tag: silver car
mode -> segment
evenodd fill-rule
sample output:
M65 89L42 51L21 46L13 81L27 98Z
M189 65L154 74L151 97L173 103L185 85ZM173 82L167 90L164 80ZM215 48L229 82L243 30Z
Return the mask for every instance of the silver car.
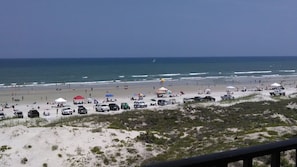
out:
M62 112L62 115L72 115L72 111L73 112L71 108L63 108L61 112Z
M108 105L104 104L97 104L95 107L96 111L99 112L106 112L110 111L110 109Z

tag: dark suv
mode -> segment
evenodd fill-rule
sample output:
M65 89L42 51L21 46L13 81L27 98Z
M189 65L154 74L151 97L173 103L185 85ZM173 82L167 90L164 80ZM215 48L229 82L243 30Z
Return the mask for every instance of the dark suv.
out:
M113 103L110 103L109 106L110 110L115 111L119 110L120 108L117 104Z
M87 114L87 109L83 106L78 106L78 113L81 114Z
M161 99L157 101L157 104L160 106L164 106L168 104L167 101L162 99L161 101Z
M28 117L30 118L39 117L39 112L36 110L30 110L28 113Z

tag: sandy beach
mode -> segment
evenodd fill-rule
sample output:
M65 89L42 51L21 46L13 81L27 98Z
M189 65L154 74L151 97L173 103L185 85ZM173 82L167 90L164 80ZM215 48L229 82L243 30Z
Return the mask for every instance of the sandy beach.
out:
M0 99L1 109L6 117L12 117L15 110L23 111L24 119L5 120L1 121L0 137L1 145L11 147L1 154L0 162L6 166L17 166L21 164L28 166L107 166L110 164L104 161L104 157L100 157L100 161L95 160L98 156L91 153L92 148L98 147L102 151L111 156L118 155L114 163L121 167L122 161L126 161L133 156L133 151L119 148L119 144L124 144L129 148L134 149L143 157L151 157L155 155L160 151L156 147L152 153L144 150L144 143L136 142L133 139L141 133L137 131L129 131L110 129L103 125L90 125L86 128L65 126L59 127L41 127L31 128L26 126L25 122L30 122L31 118L28 118L27 113L30 109L36 109L40 112L40 117L50 122L61 118L72 117L67 115L61 115L61 108L57 108L56 99L62 97L68 101L63 105L69 107L77 111L77 105L73 104L73 97L80 95L85 97L85 101L84 105L88 111L88 114L115 114L125 111L123 110L106 112L96 112L93 103L86 103L87 98L97 99L101 103L107 103L105 94L110 93L114 95L111 99L119 105L123 102L127 102L132 109L128 112L133 112L133 101L130 97L137 97L140 93L144 95L143 101L148 105L148 109L156 110L173 109L180 107L183 103L183 98L192 98L196 96L211 96L215 98L216 102L209 102L210 105L225 105L220 103L221 97L228 91L226 87L231 85L235 87L231 91L233 96L237 98L246 96L257 93L257 98L253 99L254 101L263 100L271 100L270 93L272 83L281 83L284 88L287 96L296 92L296 77L248 78L235 78L226 79L210 79L171 81L159 82L127 83L112 83L101 85L89 84L91 85L61 85L45 87L17 87L1 88L0 95ZM177 103L173 105L160 106L156 105L149 105L154 102L150 99L175 99ZM162 98L157 98L156 90L161 87L165 87L172 91L171 96L167 95ZM97 133L93 133L92 130L99 127L102 128ZM211 89L210 94L205 94L205 89ZM50 113L44 117L43 112ZM8 104L8 108L4 108L5 104ZM72 116L80 114L74 112Z

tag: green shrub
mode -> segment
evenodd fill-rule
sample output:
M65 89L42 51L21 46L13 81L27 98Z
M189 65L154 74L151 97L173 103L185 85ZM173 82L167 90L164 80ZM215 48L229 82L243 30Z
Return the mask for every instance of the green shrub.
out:
M155 135L154 134L149 132L150 131L146 131L146 133L141 133L138 137L137 135L137 140L142 141L146 143L154 144L163 145L165 144L167 140L162 138L155 137Z
M12 148L6 145L2 145L0 148L1 153L2 152L6 152L4 151L8 150Z
M99 147L97 146L96 146L92 148L91 151L93 154L103 154L103 153Z
M25 156L24 158L21 159L21 164L26 164L28 160Z
M53 145L52 147L52 151L54 151L58 149L58 145Z

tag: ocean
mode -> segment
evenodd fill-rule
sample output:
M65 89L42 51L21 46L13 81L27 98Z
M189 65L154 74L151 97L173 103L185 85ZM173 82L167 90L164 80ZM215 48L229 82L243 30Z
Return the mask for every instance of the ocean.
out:
M70 59L66 58L52 59L0 59L0 70L1 74L0 81L0 87L8 87L18 85L40 85L69 84L123 82L135 82L158 81L162 78L169 80L180 80L208 78L240 77L244 76L267 77L280 76L284 75L288 76L296 74L297 57L194 57L181 57L177 58L74 58Z

